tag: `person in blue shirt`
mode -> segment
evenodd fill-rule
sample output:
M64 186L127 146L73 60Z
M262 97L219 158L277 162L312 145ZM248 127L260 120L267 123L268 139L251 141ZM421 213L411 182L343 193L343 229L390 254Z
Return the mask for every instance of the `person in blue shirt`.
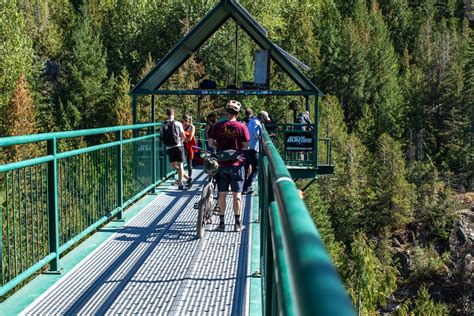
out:
M253 117L248 123L247 127L250 135L249 148L246 152L245 158L245 167L246 173L244 185L242 195L254 193L252 186L258 172L258 161L259 143L259 139L261 131L262 123L270 122L269 114L265 111L261 111L257 117Z
M311 120L309 116L310 115L309 111L305 111L301 113L301 114L297 116L296 121L295 123L302 124L306 124L304 125L299 125L295 127L295 130L304 130L302 131L312 130L313 128Z

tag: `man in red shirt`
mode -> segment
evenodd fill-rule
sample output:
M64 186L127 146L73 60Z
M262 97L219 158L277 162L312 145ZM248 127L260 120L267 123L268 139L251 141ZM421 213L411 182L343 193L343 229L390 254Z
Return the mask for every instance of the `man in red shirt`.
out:
M233 197L233 207L235 218L234 231L241 231L243 228L240 217L241 211L241 193L243 188L245 175L243 151L248 150L248 143L250 139L248 130L245 124L236 121L241 108L240 102L231 99L227 104L225 110L226 110L227 120L215 124L209 136L209 146L216 148L219 159L219 169L217 174L218 196L218 207L220 211L220 219L219 230L225 230L224 214L226 207L226 196L230 185Z

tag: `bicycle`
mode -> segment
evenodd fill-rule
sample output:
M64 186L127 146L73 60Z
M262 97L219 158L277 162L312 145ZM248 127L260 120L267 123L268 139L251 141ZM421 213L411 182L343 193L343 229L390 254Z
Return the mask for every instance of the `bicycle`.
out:
M213 206L214 195L216 186L216 180L215 176L217 173L218 166L217 159L215 154L205 149L198 147L194 147L200 150L200 154L203 159L204 170L208 176L208 181L202 190L201 198L198 202L194 204L194 208L198 210L196 233L198 238L202 238L205 232L206 224L212 224L212 218L215 213L215 209L211 206Z

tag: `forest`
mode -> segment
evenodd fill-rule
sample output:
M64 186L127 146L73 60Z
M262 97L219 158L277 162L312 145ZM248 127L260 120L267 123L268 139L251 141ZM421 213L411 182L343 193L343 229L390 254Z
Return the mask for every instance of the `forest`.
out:
M269 31L268 38L312 68L305 74L326 94L320 99L319 129L321 137L332 138L335 175L321 178L305 192L305 201L356 309L364 316L385 312L399 315L466 315L474 313L474 237L473 233L474 179L473 125L474 121L474 4L469 0L240 0L241 4ZM197 23L217 4L218 0L3 0L0 9L0 136L8 136L132 124L130 89ZM237 31L234 21L228 21L166 84L167 89L194 89L204 79L213 79L221 88L253 80L254 54L258 48L243 31ZM289 122L288 103L293 100L304 106L304 100L297 98L248 97L242 100L244 107L268 111L277 123ZM175 107L179 115L186 113L196 116L197 97L193 96L157 97L157 118L163 119L166 107ZM35 154L35 147L7 148L0 151L0 163L22 160ZM292 89L296 86L276 65L271 64L271 89ZM218 97L202 98L202 116L222 108L224 100ZM150 122L150 100L139 98L139 122Z

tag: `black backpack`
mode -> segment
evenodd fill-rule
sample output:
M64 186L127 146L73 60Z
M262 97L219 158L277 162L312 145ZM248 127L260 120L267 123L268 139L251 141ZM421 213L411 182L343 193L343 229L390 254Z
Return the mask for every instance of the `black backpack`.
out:
M180 143L179 127L175 124L175 121L167 121L163 124L162 128L162 132L161 139L165 145L169 147L176 146Z

